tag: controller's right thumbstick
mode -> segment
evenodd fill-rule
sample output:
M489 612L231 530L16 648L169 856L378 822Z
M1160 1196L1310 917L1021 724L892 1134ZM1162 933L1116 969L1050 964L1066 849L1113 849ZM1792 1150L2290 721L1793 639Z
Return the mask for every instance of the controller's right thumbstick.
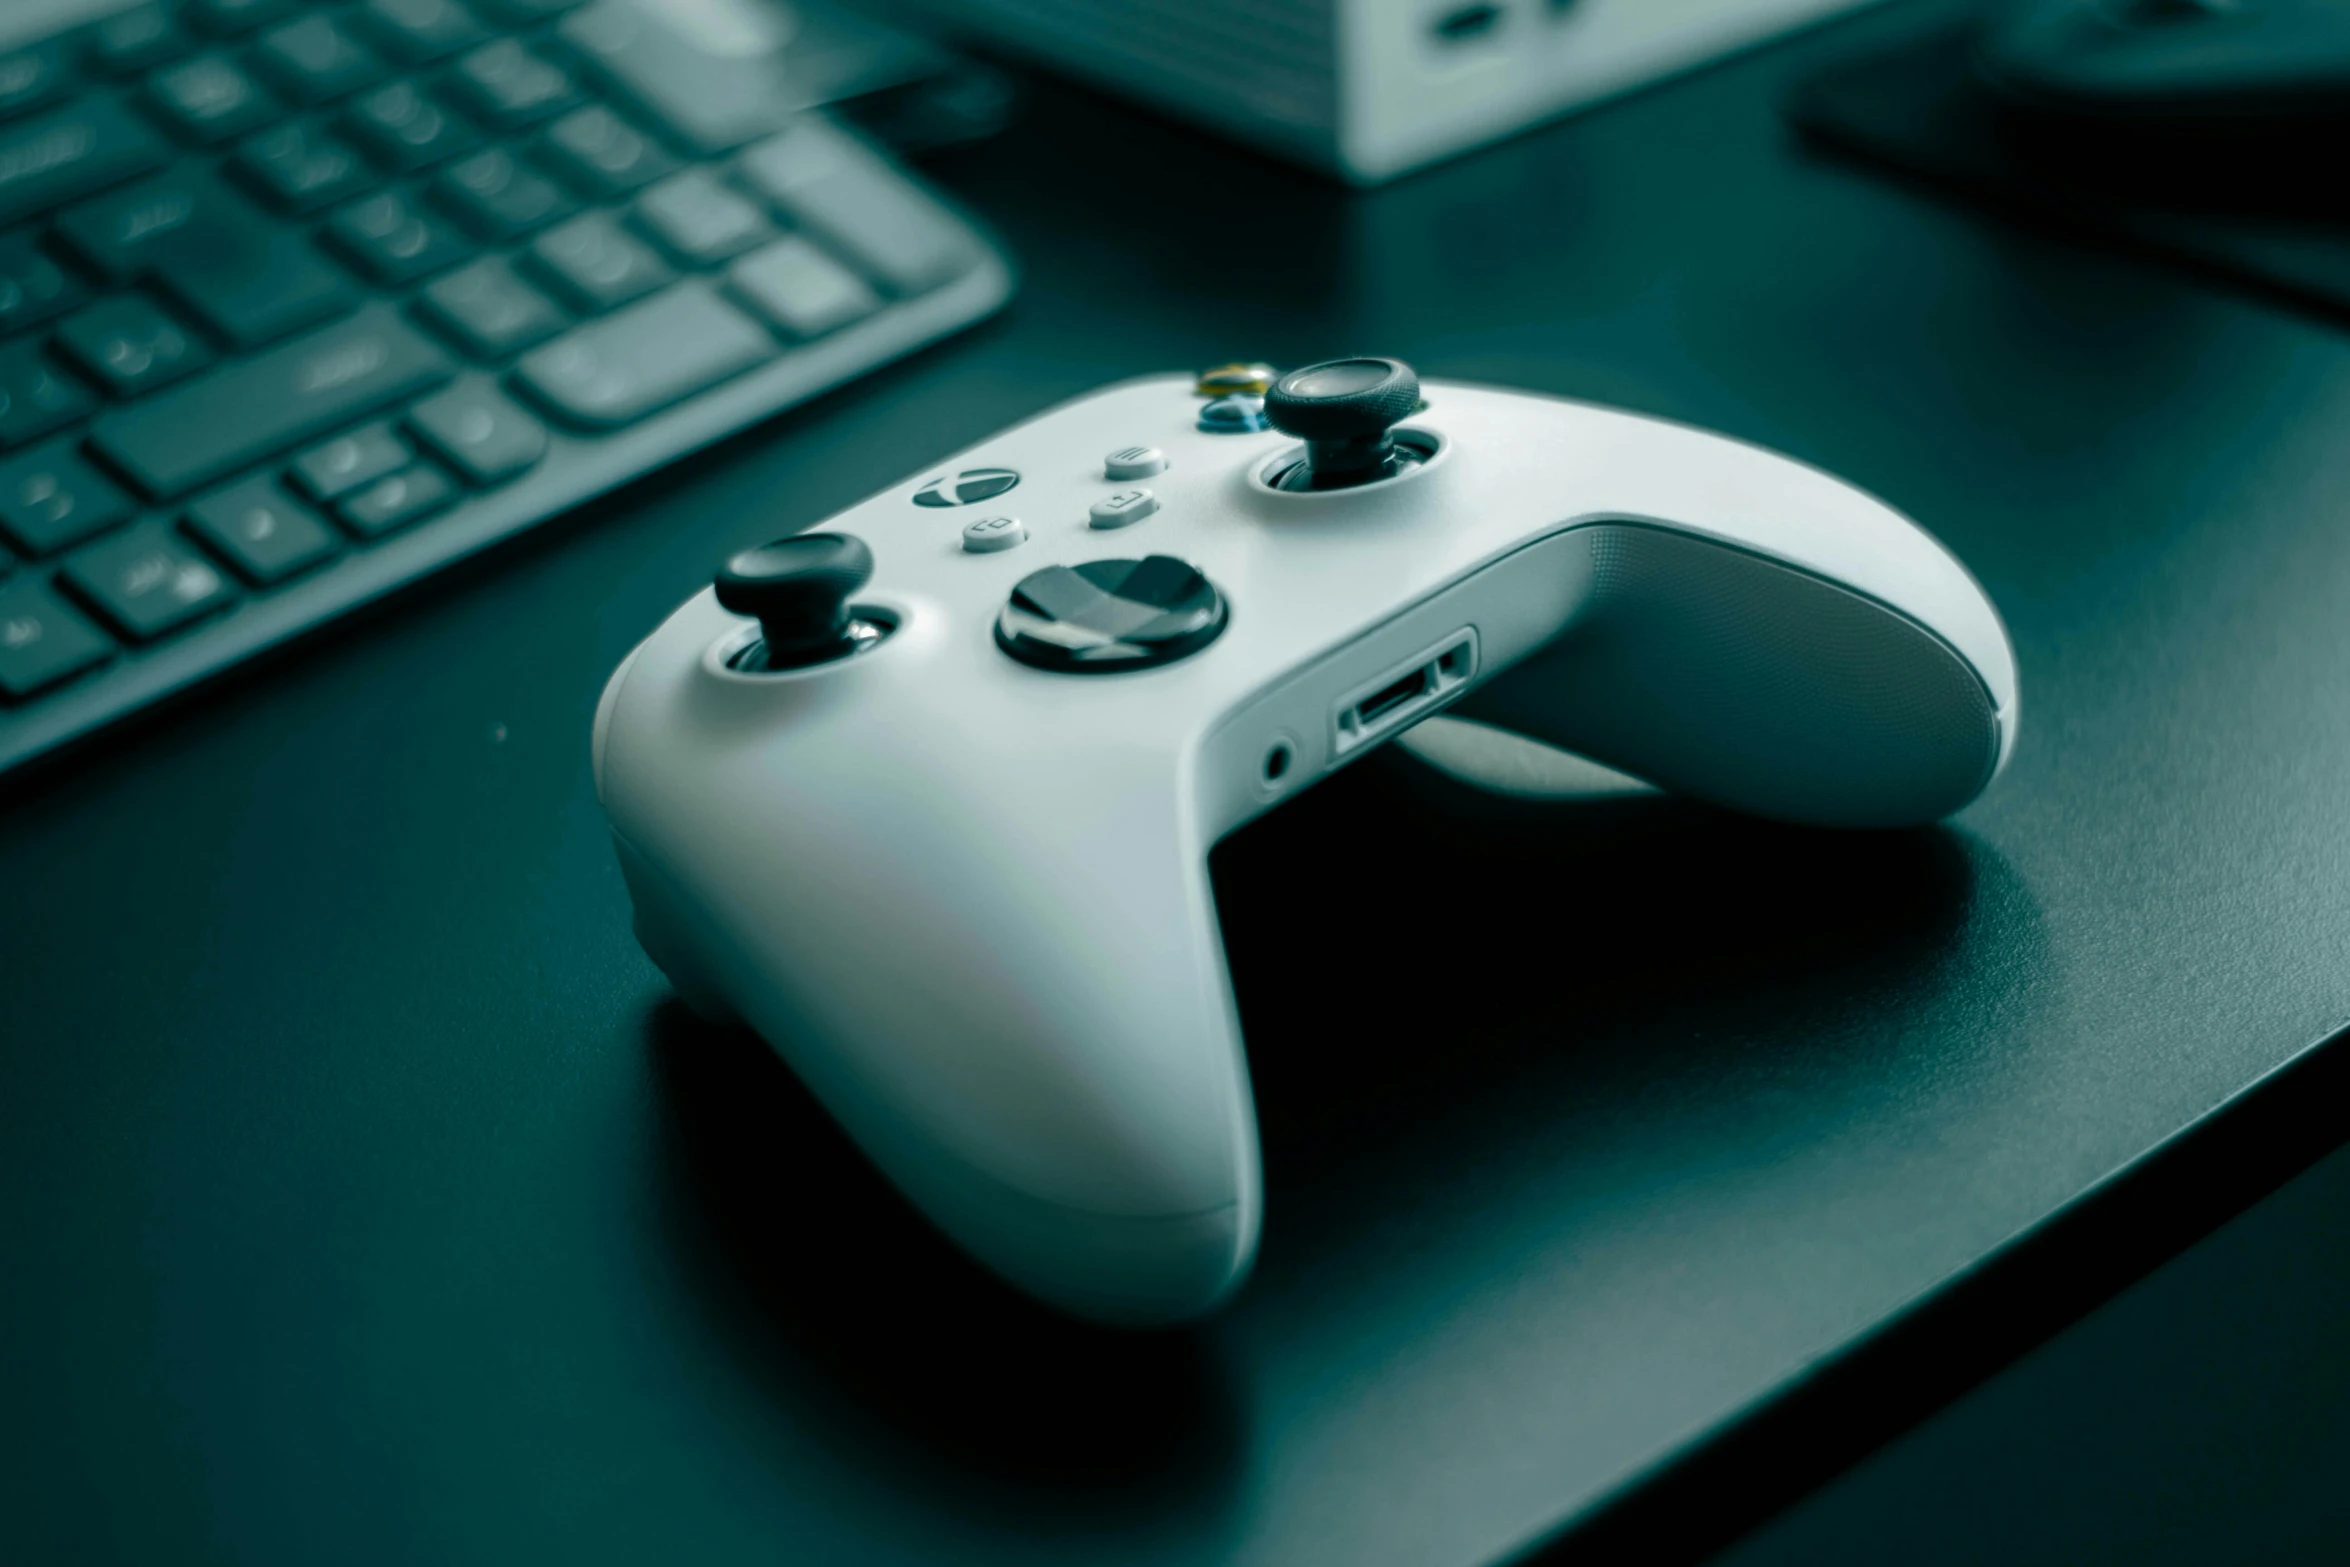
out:
M1274 428L1305 440L1314 488L1338 488L1388 476L1396 465L1392 427L1419 407L1420 385L1415 372L1404 362L1391 358L1363 357L1328 361L1290 371L1277 379L1265 396L1265 414Z

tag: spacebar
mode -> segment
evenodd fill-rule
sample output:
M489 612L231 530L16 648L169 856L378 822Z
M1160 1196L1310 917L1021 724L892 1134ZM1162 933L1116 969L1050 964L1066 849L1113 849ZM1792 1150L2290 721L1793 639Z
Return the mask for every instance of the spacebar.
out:
M409 327L387 306L376 306L348 320L273 349L217 374L205 376L99 420L91 439L97 451L156 500L171 498L249 466L311 436L327 432L391 402L438 385L452 376L456 367L448 355Z

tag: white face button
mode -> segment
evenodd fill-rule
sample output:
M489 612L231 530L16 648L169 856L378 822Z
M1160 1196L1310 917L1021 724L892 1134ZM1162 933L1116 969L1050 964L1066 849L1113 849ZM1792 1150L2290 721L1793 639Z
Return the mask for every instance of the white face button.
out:
M1020 519L1008 516L994 516L973 521L962 530L962 548L969 553L990 553L1009 549L1022 543L1028 535Z
M1156 512L1158 508L1157 498L1144 487L1120 492L1094 504L1090 510L1090 525L1097 530L1119 529L1140 521Z
M1149 446L1131 446L1111 452L1104 460L1105 476L1112 481L1127 481L1155 476L1167 468L1167 459L1160 450Z

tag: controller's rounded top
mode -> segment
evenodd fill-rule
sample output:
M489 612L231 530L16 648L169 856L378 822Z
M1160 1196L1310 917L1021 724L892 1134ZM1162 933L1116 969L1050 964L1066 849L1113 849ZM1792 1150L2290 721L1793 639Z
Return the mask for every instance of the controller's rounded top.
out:
M1398 359L1365 357L1327 361L1289 371L1276 380L1266 395L1266 413L1274 428L1309 441L1373 441L1414 410L1420 401L1420 385L1414 370Z
M765 666L774 669L819 662L854 650L849 599L871 579L875 567L871 549L860 539L844 534L816 532L787 537L741 552L729 559L715 577L715 594L720 604L732 612L756 617L762 624Z

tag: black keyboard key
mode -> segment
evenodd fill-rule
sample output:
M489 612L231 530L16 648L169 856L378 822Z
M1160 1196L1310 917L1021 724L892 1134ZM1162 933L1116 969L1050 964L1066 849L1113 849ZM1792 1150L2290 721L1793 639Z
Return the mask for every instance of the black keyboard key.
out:
M500 258L485 258L426 286L421 297L428 319L448 333L471 356L487 360L502 359L555 337L568 323L568 318L550 299L515 275L508 263Z
M431 450L475 486L490 486L512 479L536 464L548 449L549 437L543 425L494 388L483 383L461 385L419 402L408 414L408 426Z
M775 236L773 225L748 199L721 184L706 170L689 169L652 186L637 200L636 221L684 265L710 267L754 248Z
M491 148L460 160L441 172L435 183L436 194L480 237L492 240L516 239L576 210L577 202L547 176L503 148Z
M777 59L771 51L754 47L737 52L714 52L637 0L601 0L563 20L557 32L595 75L663 131L702 154L713 156L780 129L789 117L793 99L778 90Z
M367 92L355 100L343 120L344 128L368 153L395 170L412 171L433 165L479 144L479 132L411 81L401 81Z
M559 417L588 428L613 428L627 424L768 360L777 351L773 337L697 280L689 281L524 355L516 370L517 383Z
M362 538L373 539L409 525L448 507L457 497L456 487L446 476L428 465L418 464L380 480L344 498L336 507L336 514L346 527Z
M554 123L547 132L546 147L562 173L586 194L601 198L626 194L677 169L676 160L607 107L596 105L574 111Z
M81 290L64 271L27 238L0 239L0 337L61 313L81 298Z
M375 283L394 287L443 270L470 256L475 247L401 191L387 191L363 198L336 211L326 231L336 248Z
M582 313L599 313L642 297L673 281L676 274L644 244L625 233L606 213L592 212L573 219L541 235L527 250L536 271Z
M0 119L11 118L61 97L72 82L62 43L52 40L0 55Z
M127 398L145 394L195 372L211 362L211 353L151 301L135 294L106 299L68 317L56 332L58 346L92 379L115 397Z
M370 482L401 469L413 461L413 454L387 424L379 421L298 454L287 474L293 484L316 502L331 502Z
M170 125L199 144L212 144L264 124L279 112L278 106L250 75L223 53L202 54L158 70L148 78L148 96Z
M867 283L802 236L788 236L737 262L728 270L727 279L736 295L789 334L807 340L867 316L880 307L881 301Z
M255 477L192 503L185 519L186 530L251 584L262 587L281 581L338 553L342 547L339 537L309 509L288 496L266 477Z
M0 225L81 197L160 166L171 155L166 144L112 98L98 94L0 131Z
M194 45L171 11L159 4L141 4L115 14L94 25L87 42L89 68L103 75L118 78L144 71L187 52Z
M377 305L348 320L103 417L92 433L92 444L108 462L157 499L178 496L302 442L440 385L456 371L452 358L404 323L388 305Z
M199 25L215 36L234 36L280 18L294 11L300 0L189 0L187 11Z
M135 507L123 490L100 474L70 443L60 442L0 463L0 529L20 551L36 557L55 553L129 521Z
M382 60L331 15L314 13L263 32L253 55L257 67L281 92L301 103L316 104L334 100L380 79L388 73Z
M312 212L370 189L377 181L372 170L352 147L329 133L305 122L295 121L258 133L240 144L232 164L249 186L278 208L297 214Z
M531 124L579 101L579 92L567 73L519 41L509 37L483 46L460 58L446 80L447 91L477 118L495 127L510 130Z
M178 241L196 221L212 185L202 174L185 169L142 182L67 210L58 220L57 231L79 259L111 282L121 283L141 275L160 246Z
M214 565L162 523L150 523L88 547L68 559L61 577L65 584L124 636L141 641L154 639L232 603L237 591Z
M113 652L113 641L36 578L28 577L0 585L0 693L18 701L104 660Z
M745 178L800 226L811 228L899 294L916 294L937 286L967 268L972 257L965 230L908 184L880 155L818 115L805 115L789 130L749 150L740 161Z
M0 350L0 450L20 446L74 422L93 411L97 401L87 389L57 367L40 351L40 343L27 341Z
M236 347L249 348L346 312L359 302L355 286L321 257L302 234L277 223L244 198L201 171L166 175L72 209L59 221L60 232L86 260L116 280L144 276L155 279L206 326Z
M459 0L367 0L358 13L387 50L410 64L420 65L439 60L482 41L487 35L480 22Z

